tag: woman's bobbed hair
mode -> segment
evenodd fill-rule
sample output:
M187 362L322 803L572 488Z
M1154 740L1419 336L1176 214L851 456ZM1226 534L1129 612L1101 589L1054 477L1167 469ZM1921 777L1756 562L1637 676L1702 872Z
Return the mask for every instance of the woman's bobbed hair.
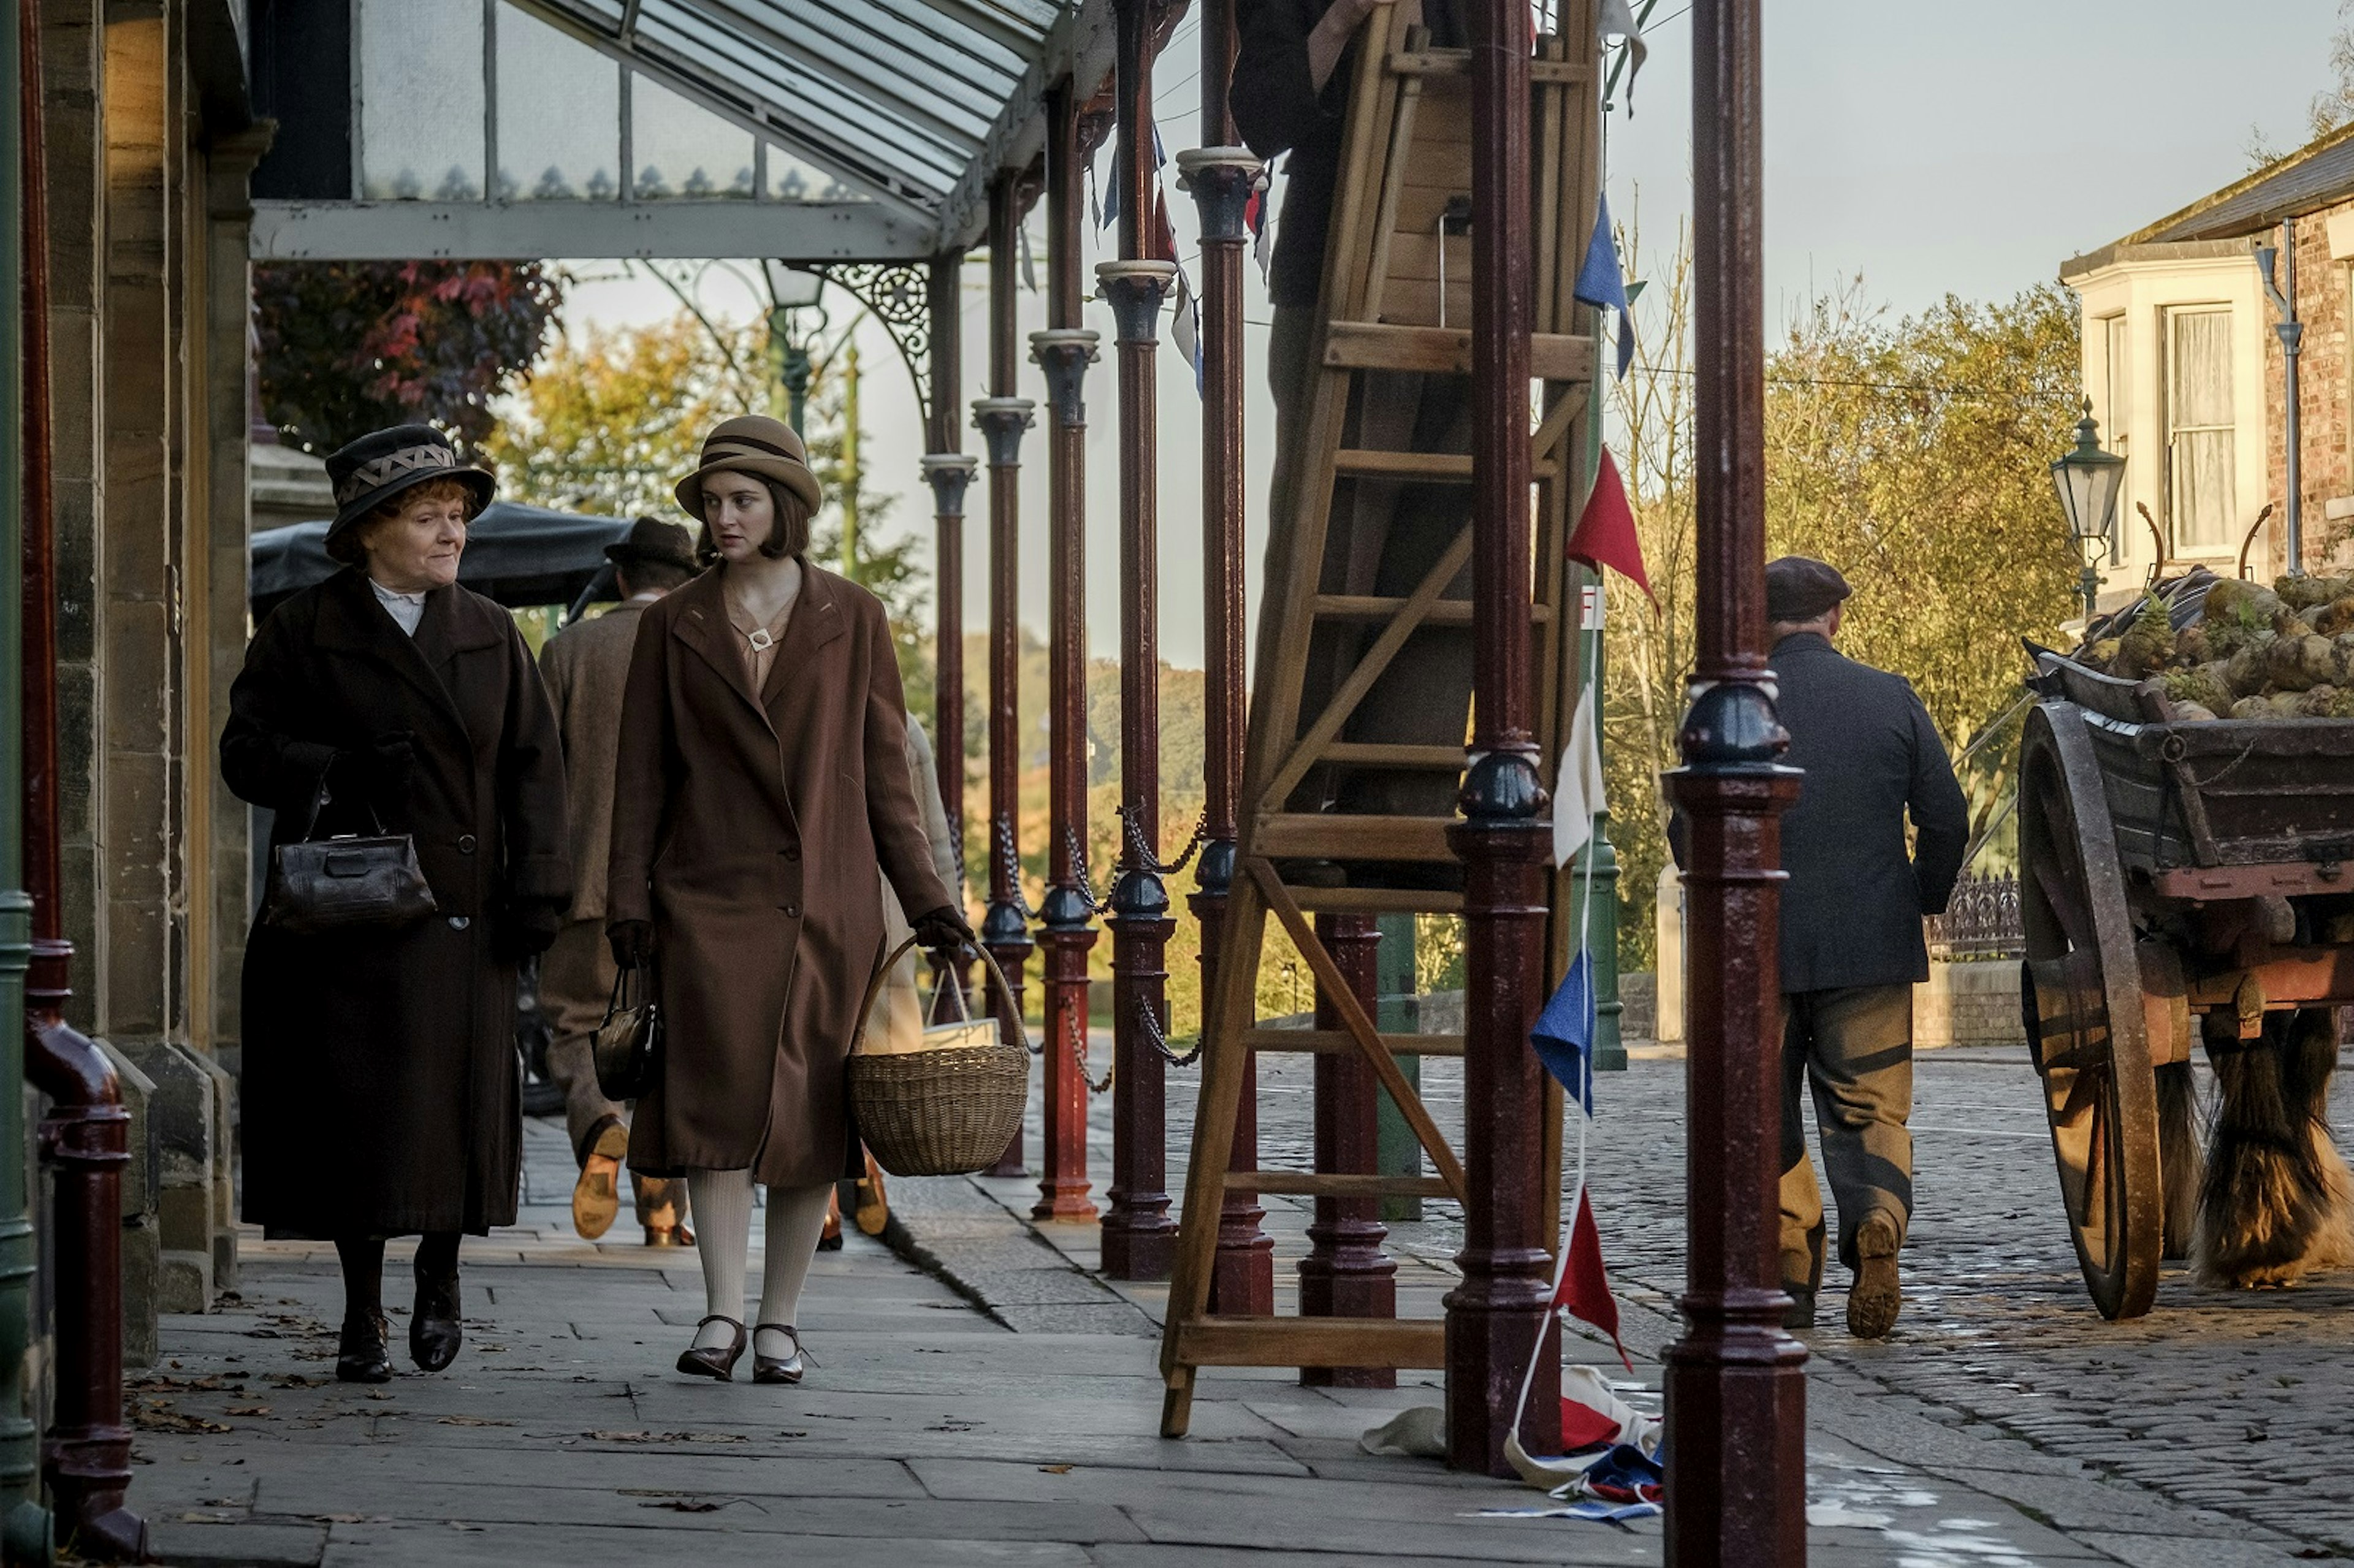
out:
M769 537L759 546L760 553L769 559L802 555L810 546L811 510L803 498L774 480L757 474L745 474L761 483L771 498L774 521ZM712 541L707 521L699 524L695 551L698 563L707 567L721 558Z
M439 479L414 485L386 500L347 528L331 533L324 547L332 558L344 565L365 568L366 557L366 539L385 522L398 517L411 504L421 500L445 500L456 497L465 504L469 524L479 513L473 492L455 479Z

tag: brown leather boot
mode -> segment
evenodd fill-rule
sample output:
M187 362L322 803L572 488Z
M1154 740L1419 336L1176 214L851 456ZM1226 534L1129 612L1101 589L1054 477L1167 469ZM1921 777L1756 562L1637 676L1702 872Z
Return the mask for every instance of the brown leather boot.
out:
M1882 1339L1891 1331L1900 1313L1901 1298L1898 1266L1899 1240L1894 1224L1884 1214L1872 1214L1861 1225L1856 1236L1857 1269L1847 1304L1847 1320L1850 1332L1859 1339Z

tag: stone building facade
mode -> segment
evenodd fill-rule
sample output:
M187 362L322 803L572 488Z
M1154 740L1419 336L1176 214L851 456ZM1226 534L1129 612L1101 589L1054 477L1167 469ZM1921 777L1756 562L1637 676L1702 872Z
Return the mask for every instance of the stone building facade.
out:
M125 1202L131 1358L151 1344L154 1309L201 1310L235 1280L231 1161L239 972L247 906L247 810L220 785L213 750L247 636L249 173L270 136L246 108L242 5L228 0L38 0L46 144L54 524L58 567L58 643L64 926L76 948L70 1019L114 1054L138 1121Z

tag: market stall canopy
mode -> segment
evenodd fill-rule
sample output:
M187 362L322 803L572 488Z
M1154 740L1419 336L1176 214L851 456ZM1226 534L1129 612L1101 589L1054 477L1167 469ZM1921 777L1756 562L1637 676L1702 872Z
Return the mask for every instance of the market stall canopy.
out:
M279 121L278 137L253 175L252 254L259 259L758 256L807 263L916 260L957 250L981 238L990 183L1040 154L1047 89L1068 76L1089 96L1111 69L1110 0L310 0L255 5L252 46L255 108Z
M504 502L493 502L471 524L458 579L465 586L511 608L571 604L607 565L604 549L627 535L631 520L584 515ZM323 548L328 522L316 520L256 533L250 543L249 592L251 610L257 620L292 594L330 577L341 567Z

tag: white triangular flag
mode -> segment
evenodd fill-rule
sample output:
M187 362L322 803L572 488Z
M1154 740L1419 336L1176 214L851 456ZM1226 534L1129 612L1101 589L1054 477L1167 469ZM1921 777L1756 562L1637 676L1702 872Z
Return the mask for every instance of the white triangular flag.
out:
M1553 857L1556 867L1566 865L1591 838L1593 816L1606 810L1593 690L1590 685L1582 692L1557 773L1556 786L1553 793Z
M1625 83L1626 100L1631 118L1634 83L1648 56L1648 44L1641 37L1628 0L1601 0L1597 18L1597 30L1603 41L1614 37L1624 38L1629 56Z

